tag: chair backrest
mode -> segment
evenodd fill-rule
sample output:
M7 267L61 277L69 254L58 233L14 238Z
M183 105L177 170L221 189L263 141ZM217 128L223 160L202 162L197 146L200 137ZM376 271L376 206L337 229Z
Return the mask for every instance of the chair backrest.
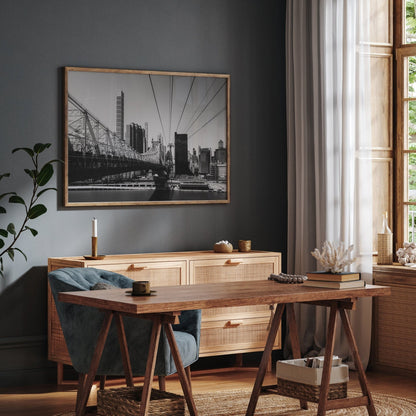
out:
M133 280L125 276L109 271L91 268L64 268L49 272L49 283L73 366L79 373L88 373L91 360L100 328L105 315L98 309L74 304L59 302L57 296L59 292L86 290L91 290L97 285L102 284L111 285L118 288L131 288ZM133 374L137 376L145 374L149 343L152 325L152 321L131 317L123 317ZM185 367L198 359L199 355L200 323L202 313L198 310L193 311L184 311L180 317L180 324L173 326L175 335L182 344L194 344L183 347L186 357L182 356ZM116 325L112 322L97 374L114 375L124 375ZM176 372L176 370L165 335L162 332L158 353L155 371L155 375L168 375Z

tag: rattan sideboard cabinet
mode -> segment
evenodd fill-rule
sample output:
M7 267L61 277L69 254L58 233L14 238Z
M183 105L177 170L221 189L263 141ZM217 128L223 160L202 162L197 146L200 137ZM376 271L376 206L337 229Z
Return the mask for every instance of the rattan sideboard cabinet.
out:
M380 369L400 373L406 373L416 374L416 310L415 306L416 298L416 270L412 268L398 265L378 265L373 267L373 274L374 284L391 287L391 296L379 297L374 300L374 314L373 333L374 337L372 365Z
M183 252L117 255L109 255L101 260L86 260L82 257L56 257L48 259L48 271L66 267L92 267L113 271L137 280L150 280L152 288L163 285L183 285L216 282L258 280L266 279L272 273L279 273L281 269L281 254L276 252L259 251L223 253L215 253L211 251L196 251L192 252ZM217 355L236 354L263 350L271 313L270 309L276 305L258 305L260 306L220 308L204 310L202 315L200 357ZM72 364L70 360L52 296L48 286L48 359L57 362L57 380L60 385L63 381L63 364ZM281 349L280 332L274 344L274 349Z

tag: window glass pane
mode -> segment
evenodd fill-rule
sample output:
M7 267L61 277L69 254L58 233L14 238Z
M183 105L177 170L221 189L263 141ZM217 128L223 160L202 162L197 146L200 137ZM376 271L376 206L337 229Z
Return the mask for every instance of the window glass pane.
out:
M407 234L409 243L410 242L416 242L416 205L405 205L404 210L405 208L405 219L407 216L408 220L408 232Z
M407 126L407 139L404 143L404 150L416 150L416 101L410 101L405 104L405 110L407 106L407 120L404 120L404 126L408 125ZM406 110L405 113L406 115Z
M414 0L406 0L406 22L405 24L406 28L405 39L405 43L415 43L416 41L416 4Z
M407 180L408 185L407 192L407 198L406 195L406 188L404 198L409 202L416 202L416 153L408 153L405 158L405 167L407 164L407 173L408 171Z
M403 110L404 117L403 122L404 139L403 146L403 150L416 150L416 101L405 101L403 104L404 109Z
M407 90L407 96L410 98L415 98L416 96L416 58L415 56L411 56L406 59L407 63L405 62L405 67L407 66L408 76L407 83L408 81Z

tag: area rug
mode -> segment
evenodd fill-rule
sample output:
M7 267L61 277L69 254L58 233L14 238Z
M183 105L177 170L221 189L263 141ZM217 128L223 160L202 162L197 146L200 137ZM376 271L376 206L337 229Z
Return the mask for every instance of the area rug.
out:
M194 398L197 409L200 416L244 416L250 397L251 391L247 390L233 390L215 393L195 394ZM317 405L313 403L309 403L309 410L300 410L298 400L276 395L262 395L259 399L255 414L257 416L305 416L316 415L317 411ZM381 394L372 394L378 416L405 416L416 415L416 400L413 400ZM327 415L334 415L363 416L368 415L367 411L365 407L357 407L353 408L327 411ZM55 416L74 416L75 412L66 412ZM347 396L357 395L357 392L350 391ZM187 409L184 415L189 416Z

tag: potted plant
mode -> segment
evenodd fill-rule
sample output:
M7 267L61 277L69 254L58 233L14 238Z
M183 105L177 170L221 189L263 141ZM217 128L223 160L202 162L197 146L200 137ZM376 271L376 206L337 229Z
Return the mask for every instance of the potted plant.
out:
M16 246L17 241L22 234L29 231L34 237L38 234L37 230L28 225L31 221L47 212L46 206L38 202L39 198L46 192L50 190L56 191L57 188L45 187L52 177L54 173L53 163L61 160L50 160L42 165L40 162L40 155L52 145L49 143L37 143L32 148L24 147L12 149L12 153L23 151L30 157L31 163L30 167L24 169L25 173L31 178L32 186L32 191L30 197L26 200L15 192L7 192L0 194L0 219L8 212L2 201L5 197L8 197L8 203L21 205L24 210L24 217L20 226L16 227L15 223L9 222L6 226L0 225L0 275L4 278L4 259L6 255L14 262L16 251L22 254L27 261L27 257L23 251ZM10 176L10 173L0 174L0 181Z

